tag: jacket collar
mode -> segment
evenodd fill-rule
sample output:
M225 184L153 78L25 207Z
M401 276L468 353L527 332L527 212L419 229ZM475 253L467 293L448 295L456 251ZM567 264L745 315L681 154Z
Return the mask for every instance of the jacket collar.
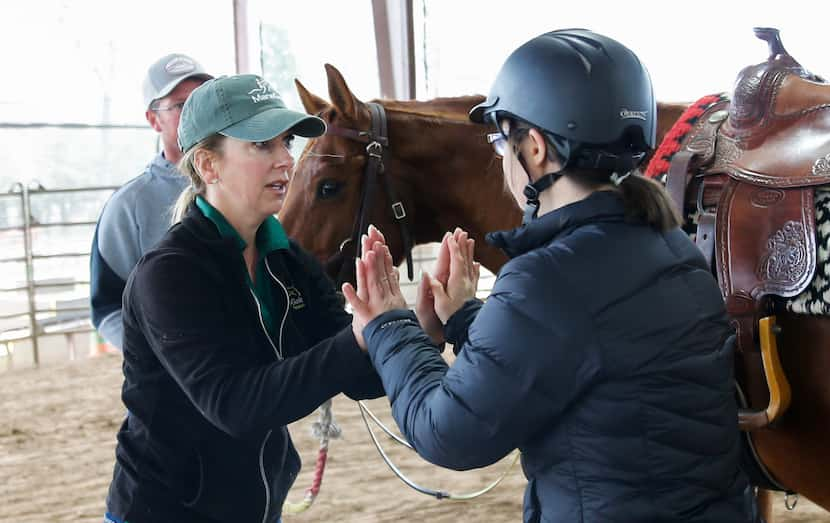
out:
M179 225L189 235L204 248L221 256L233 257L238 256L239 251L237 242L234 238L222 236L214 223L202 213L194 201L188 207L186 212Z
M499 231L487 234L486 239L490 244L503 250L508 256L512 258L549 243L561 235L575 228L588 223L607 222L620 222L624 220L624 206L621 196L613 191L597 191L582 200L570 204L550 212L516 229L504 231Z
M287 249L289 245L287 236L279 221L273 216L268 216L257 230L255 240L257 249L261 257L269 252L280 249ZM247 247L246 243L231 224L227 220L221 212L204 199L200 194L195 197L195 205L218 229L220 236L233 239L236 243L239 250L242 251Z

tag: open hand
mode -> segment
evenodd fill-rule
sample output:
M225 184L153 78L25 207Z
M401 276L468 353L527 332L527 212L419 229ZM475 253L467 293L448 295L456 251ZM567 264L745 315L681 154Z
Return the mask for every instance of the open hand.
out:
M361 253L365 253L370 250L375 243L385 244L385 238L379 229L370 223L367 233L361 236ZM366 352L367 348L362 333L363 328L365 325L360 323L359 319L353 314L352 328L353 333L361 349ZM365 284L361 284L359 279L358 280L358 289L361 294L362 299L368 299L365 295ZM358 271L358 267L356 267L356 277L362 278ZM359 267L359 259L356 259L356 263Z
M406 301L402 294L400 287L398 270L394 267L391 254L387 246L379 241L375 241L369 249L364 249L361 259L356 260L357 290L349 283L344 283L342 287L343 293L353 310L353 329L358 329L362 332L366 325L379 315L390 310L406 308ZM362 347L365 351L365 341Z
M436 345L444 343L443 325L435 310L434 296L431 285L433 279L445 287L449 277L449 264L450 258L447 241L451 234L447 232L444 236L440 245L436 264L432 276L425 272L423 273L417 290L415 312L420 325L425 332Z
M469 238L467 233L460 229L456 229L452 236L445 237L449 258L449 274L445 285L436 279L430 279L430 287L432 291L434 302L434 310L443 325L467 300L474 298L480 274L480 264L474 261L474 240Z

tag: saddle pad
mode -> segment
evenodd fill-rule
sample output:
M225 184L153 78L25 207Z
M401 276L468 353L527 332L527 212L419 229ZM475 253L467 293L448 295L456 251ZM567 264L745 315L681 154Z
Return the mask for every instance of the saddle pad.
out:
M816 225L816 241L817 255L815 276L809 286L801 294L789 299L783 299L787 310L798 314L817 315L830 315L830 188L823 187L815 189Z

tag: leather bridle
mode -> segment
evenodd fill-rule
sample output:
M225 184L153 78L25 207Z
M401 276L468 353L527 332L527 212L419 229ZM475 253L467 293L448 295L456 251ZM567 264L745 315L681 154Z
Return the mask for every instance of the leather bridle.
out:
M409 279L413 280L412 247L412 239L406 219L407 215L403 202L397 198L389 176L384 176L384 154L389 145L385 109L379 104L370 102L371 126L370 131L363 131L331 125L327 125L326 134L340 137L367 144L365 149L368 156L364 176L360 207L353 226L351 236L342 243L338 252L326 261L326 268L333 269L340 263L337 280L338 286L346 281L354 281L355 259L361 255L361 247L360 236L367 230L375 184L383 184L392 214L399 226ZM492 490L505 478L519 458L519 452L515 453L510 463L500 476L487 486L477 491L462 494L428 488L415 483L400 471L393 463L381 445L369 424L369 417L389 436L398 443L414 451L410 444L397 436L372 413L364 403L358 402L362 418L377 450L384 461L399 479L418 492L440 499L471 500ZM328 270L330 275L334 271Z
M326 267L332 275L336 269L338 286L346 281L354 282L355 260L361 256L361 247L360 236L367 231L375 186L379 183L383 186L393 216L399 227L404 254L407 264L407 272L410 282L413 278L412 236L406 219L407 215L403 201L396 196L391 179L385 172L384 159L385 152L389 145L386 112L381 104L370 102L368 105L371 117L371 129L366 131L327 125L326 134L344 138L366 144L367 163L363 175L362 195L359 211L354 221L350 237L341 243L339 251L326 261ZM336 264L340 264L339 270Z

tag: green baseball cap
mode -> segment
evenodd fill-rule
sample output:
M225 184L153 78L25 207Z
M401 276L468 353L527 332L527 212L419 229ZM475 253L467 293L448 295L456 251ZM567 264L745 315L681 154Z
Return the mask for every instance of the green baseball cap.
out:
M178 128L178 141L180 149L185 152L201 141L216 133L241 140L252 142L267 141L289 130L294 134L304 137L311 138L325 134L326 124L321 118L288 109L277 91L261 77L252 73L232 76L224 76L207 81L192 92L183 107Z

